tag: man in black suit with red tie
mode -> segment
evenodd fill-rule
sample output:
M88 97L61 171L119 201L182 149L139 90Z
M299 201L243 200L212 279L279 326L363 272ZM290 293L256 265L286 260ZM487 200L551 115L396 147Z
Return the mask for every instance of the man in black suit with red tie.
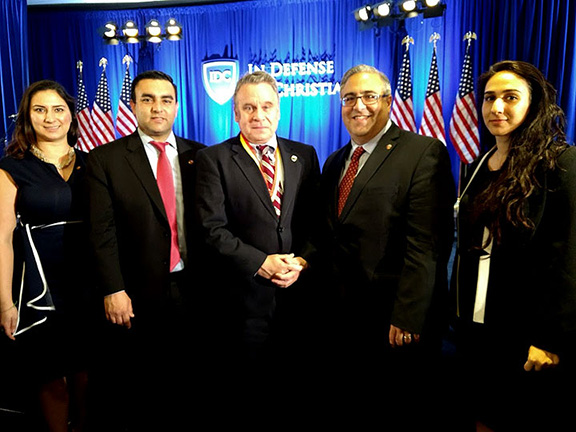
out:
M349 143L329 156L323 168L320 195L322 202L323 238L319 256L326 261L325 273L333 314L326 324L327 333L333 336L334 346L328 364L336 364L336 374L352 387L342 395L352 404L358 401L358 395L379 394L402 401L402 420L419 418L418 400L426 397L420 392L428 361L438 358L444 321L442 315L443 299L447 292L447 265L453 239L453 208L455 189L448 152L441 141L399 129L389 118L392 99L390 83L385 75L371 66L359 65L346 72L341 81L342 119L352 139ZM378 415L379 420L392 418L401 412L381 410ZM409 393L401 394L400 389L409 389ZM378 396L369 401L378 404Z
M198 152L196 164L198 176L196 187L197 211L206 245L204 273L209 275L211 282L212 323L215 327L213 338L215 352L224 353L219 357L226 364L223 368L237 367L238 375L243 375L254 384L253 375L264 376L267 367L279 367L280 356L270 357L286 346L285 330L294 331L294 327L288 328L282 316L294 317L298 313L290 310L301 290L302 271L307 265L298 254L309 234L317 183L319 179L319 164L315 150L312 146L277 137L276 132L280 116L278 91L275 79L265 72L257 71L241 78L237 84L234 96L235 119L240 128L240 135Z
M192 215L192 199L194 183L194 159L202 144L175 136L172 128L178 109L177 89L171 77L160 71L147 71L136 76L132 85L131 106L138 123L138 129L133 134L92 150L88 158L88 174L90 234L94 257L97 284L103 294L105 313L108 322L103 343L99 370L102 374L99 383L106 393L98 395L101 402L106 402L98 416L103 417L105 430L124 427L142 430L142 425L149 426L156 415L163 422L174 417L173 396L180 397L182 392L177 393L174 384L184 382L184 372L191 370L190 345L183 345L184 338L194 340L192 318L188 302L195 283L191 276L194 265L194 249L197 245Z

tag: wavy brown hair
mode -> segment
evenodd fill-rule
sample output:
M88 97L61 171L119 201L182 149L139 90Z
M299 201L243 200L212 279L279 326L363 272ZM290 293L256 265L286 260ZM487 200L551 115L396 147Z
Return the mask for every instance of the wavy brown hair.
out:
M70 111L72 120L68 134L68 144L73 147L77 141L77 137L78 125L75 108L75 99L67 93L63 86L54 81L48 80L43 80L31 84L25 91L20 102L12 138L6 149L6 154L16 158L21 159L31 145L37 143L36 133L33 128L30 116L31 104L32 97L38 92L50 90L55 91L66 103Z
M498 178L478 196L477 201L481 205L477 214L483 214L492 223L488 228L493 238L497 241L501 240L503 226L507 225L530 230L534 228L534 224L526 214L525 207L526 200L541 186L538 179L543 172L558 169L557 159L562 152L568 145L565 133L565 116L563 111L556 103L556 90L536 67L527 62L506 60L495 64L479 78L479 94L482 101L487 82L498 72L509 71L524 79L528 84L531 94L531 100L527 116L521 125L511 133L508 154ZM483 143L491 147L495 144L495 139L483 125Z

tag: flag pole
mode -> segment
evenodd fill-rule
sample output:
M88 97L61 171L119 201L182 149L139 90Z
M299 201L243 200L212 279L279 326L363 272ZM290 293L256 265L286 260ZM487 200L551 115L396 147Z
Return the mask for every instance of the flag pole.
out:
M472 40L476 40L478 38L477 37L476 33L472 31L467 31L464 36L462 40L466 42L466 48L467 52L471 47L471 44ZM462 161L460 161L459 183L458 188L458 194L460 194L460 191L462 179L462 175L466 175L467 170Z

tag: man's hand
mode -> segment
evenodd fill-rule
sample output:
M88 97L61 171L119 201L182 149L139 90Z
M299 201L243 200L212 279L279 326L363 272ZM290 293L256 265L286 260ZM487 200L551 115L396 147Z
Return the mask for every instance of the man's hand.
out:
M389 342L392 347L398 347L410 344L414 342L415 343L419 342L420 336L419 334L413 334L407 331L401 329L391 324L389 334Z
M258 271L258 275L270 280L279 287L285 288L293 284L298 278L304 267L306 261L301 258L294 258L294 254L276 254L272 255L269 255Z
M131 300L124 290L104 297L104 302L106 317L111 323L121 325L131 329L131 318L134 318Z
M559 358L557 355L538 348L534 346L530 346L527 361L524 366L524 371L531 371L533 370L538 371L549 368L557 366L559 363Z

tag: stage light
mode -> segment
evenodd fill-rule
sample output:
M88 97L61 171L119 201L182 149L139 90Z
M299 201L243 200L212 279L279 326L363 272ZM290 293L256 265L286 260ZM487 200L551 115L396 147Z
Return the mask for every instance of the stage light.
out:
M439 0L426 0L425 4L428 6L424 9L423 14L424 18L430 18L442 16L447 5L441 3Z
M147 23L146 28L147 35L157 37L161 35L162 34L162 30L160 26L160 23L156 20L152 19Z
M366 5L354 11L354 14L356 21L362 22L366 22L370 19L372 15L372 11L371 6L367 5Z
M139 34L139 30L134 21L129 20L125 22L124 26L122 28L123 35L128 38L137 38Z
M106 44L111 45L115 45L119 43L117 31L118 27L114 22L110 21L102 27L100 31L104 40Z
M416 1L412 0L407 0L403 2L402 1L401 7L404 12L411 12L415 10L416 8Z
M153 43L160 43L162 40L161 36L162 34L162 29L159 22L153 18L147 23L146 27L147 41Z
M100 28L99 32L107 44L130 43L137 43L144 42L159 43L166 39L173 41L181 39L182 27L175 18L170 18L166 23L164 31L158 19L153 18L148 21L144 30L140 31L135 21L131 20L126 21L120 29L114 22L110 21Z
M181 39L182 27L178 21L173 18L170 18L166 24L165 27L167 35L167 39L172 40L177 40Z
M392 25L410 18L416 17L422 14L424 18L439 17L443 15L446 5L442 0L386 0L370 5L366 5L353 11L356 21L359 21L359 30L365 30L375 28L379 28Z
M116 24L112 22L108 22L104 27L105 29L104 34L103 32L104 37L111 38L115 38L116 36L117 26Z
M378 18L383 18L387 17L391 14L392 8L392 4L389 2L381 2L383 3L375 4L373 7L373 12L375 17Z

